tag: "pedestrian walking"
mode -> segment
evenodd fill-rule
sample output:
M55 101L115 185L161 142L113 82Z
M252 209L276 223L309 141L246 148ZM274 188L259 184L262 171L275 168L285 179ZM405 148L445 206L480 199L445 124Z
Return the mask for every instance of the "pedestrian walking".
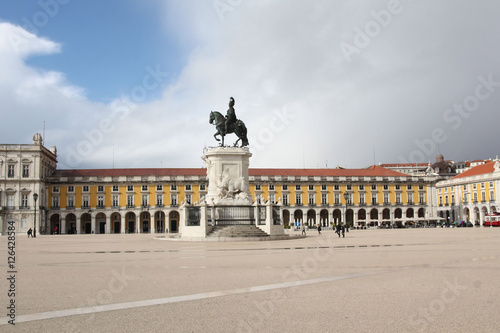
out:
M302 225L302 233L300 234L305 235L306 235L305 227L306 226Z
M321 225L318 225L318 229L317 227L319 235L322 235L321 230Z
M342 225L342 230L341 228L343 238L345 238L345 227L346 226Z
M31 228L27 231L27 234L28 238L33 237L32 235L32 231L33 232Z
M340 236L341 228L342 228L340 223L339 222L336 226L336 232L338 235L339 238Z

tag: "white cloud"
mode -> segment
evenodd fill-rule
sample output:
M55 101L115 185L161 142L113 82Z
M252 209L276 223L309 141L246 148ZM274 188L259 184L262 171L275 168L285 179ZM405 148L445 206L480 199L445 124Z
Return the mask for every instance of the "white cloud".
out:
M479 78L491 76L500 83L500 47L495 42L500 24L495 15L500 6L496 1L485 1L479 4L462 1L401 1L399 13L393 15L386 27L379 24L379 32L347 62L339 46L343 43L355 44L356 33L376 24L374 13L381 16L392 2L379 0L364 4L341 1L290 2L256 1L233 2L232 9L219 14L210 0L202 4L198 1L168 2L165 8L166 28L176 32L183 47L192 49L186 65L171 85L155 87L163 90L160 99L146 104L133 95L144 87L132 87L129 95L119 97L106 106L85 99L83 88L74 87L66 81L63 73L43 72L26 66L23 59L32 54L48 54L62 50L57 43L34 37L31 52L9 55L16 65L0 105L31 113L35 106L44 117L53 117L56 124L48 134L59 147L61 167L109 167L113 158L117 167L198 167L203 146L217 144L213 137L216 128L208 123L209 110L217 110L225 113L230 95L236 99L236 115L247 124L252 152L251 167L317 167L330 166L364 167L374 162L388 163L417 157L423 161L432 160L439 151L448 159L485 158L499 154L489 133L495 133L500 91L495 91L456 129L442 118L445 111L474 92ZM442 129L447 139L442 142L433 142L432 130ZM5 41L0 39L0 52L5 51ZM22 92L22 101L12 100ZM225 142L237 140L231 134ZM478 135L463 135L471 130Z

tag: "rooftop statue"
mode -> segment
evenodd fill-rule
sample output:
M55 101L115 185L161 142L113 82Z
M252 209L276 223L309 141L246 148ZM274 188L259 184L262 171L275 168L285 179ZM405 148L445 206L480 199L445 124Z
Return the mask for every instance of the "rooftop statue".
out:
M248 146L247 131L245 124L241 120L237 119L234 108L235 101L233 97L230 97L229 106L226 116L223 116L220 112L216 111L210 111L209 123L215 125L217 131L214 135L214 137L217 141L221 141L220 146L224 146L224 139L225 135L233 133L237 135L238 139L234 144L236 147L241 139L241 147ZM221 136L221 139L216 136Z

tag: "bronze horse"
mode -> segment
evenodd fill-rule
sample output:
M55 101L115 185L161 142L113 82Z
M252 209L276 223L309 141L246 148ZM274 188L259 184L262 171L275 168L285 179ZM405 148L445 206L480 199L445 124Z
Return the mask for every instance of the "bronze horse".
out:
M215 124L217 131L214 135L214 137L217 141L221 141L217 136L220 135L222 139L221 145L224 146L224 138L226 134L228 134L233 133L237 135L238 139L234 144L236 147L241 139L241 147L248 146L249 144L247 137L247 129L245 125L242 121L238 119L234 124L228 124L226 133L226 119L220 112L216 111L210 111L209 124Z

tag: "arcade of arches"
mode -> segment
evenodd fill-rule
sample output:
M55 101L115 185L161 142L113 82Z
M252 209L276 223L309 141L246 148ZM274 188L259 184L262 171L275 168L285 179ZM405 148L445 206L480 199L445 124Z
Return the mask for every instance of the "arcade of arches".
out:
M407 226L417 224L427 224L425 217L425 208L422 207L417 209L411 208L401 208L397 207L387 208L355 208L349 207L346 214L345 208L327 209L299 209L287 208L283 209L283 221L286 226L294 226L298 227L304 224L310 226L316 226L329 227L338 223L344 224L347 218L348 225L352 227L374 227Z
M66 214L54 213L49 216L50 226L50 230L46 230L46 233L88 234L131 233L177 233L179 229L179 213L176 209L168 212L160 211L152 212L148 211L132 212L101 212L94 214L91 212L85 212L80 214L70 213Z

